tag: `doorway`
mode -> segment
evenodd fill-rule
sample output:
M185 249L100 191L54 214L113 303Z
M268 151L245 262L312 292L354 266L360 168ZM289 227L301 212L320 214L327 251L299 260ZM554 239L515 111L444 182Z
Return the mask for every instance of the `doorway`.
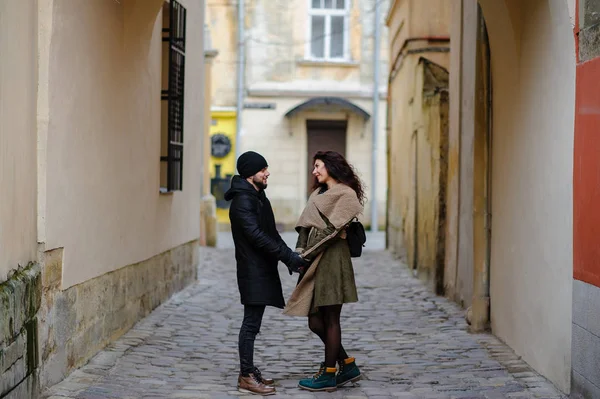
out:
M346 157L347 125L347 121L317 120L307 120L307 198L313 190L314 178L312 175L313 165L313 156L319 151L334 151L339 153L343 156Z

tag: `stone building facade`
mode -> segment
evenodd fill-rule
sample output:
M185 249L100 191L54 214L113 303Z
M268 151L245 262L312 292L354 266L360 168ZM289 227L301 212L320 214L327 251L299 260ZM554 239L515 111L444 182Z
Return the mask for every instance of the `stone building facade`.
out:
M369 198L364 215L365 222L369 224L372 203L377 202L380 227L385 226L386 186L387 177L385 122L387 65L386 30L382 28L380 53L381 65L377 138L377 159L373 163L372 128L373 102L374 0L365 1L349 0L298 0L286 1L254 0L245 2L244 45L245 50L243 95L244 103L239 143L235 143L237 91L236 71L239 60L239 44L237 40L237 7L224 0L210 2L207 11L207 18L219 56L213 71L213 119L211 133L214 138L230 144L227 154L214 154L212 163L213 189L219 208L219 220L227 226L227 203L220 200L235 170L235 147L239 145L239 151L254 150L264 154L270 165L271 176L268 193L281 229L292 229L306 202L308 187L312 181L309 172L314 151L332 149L343 153L359 172L366 185ZM377 171L376 200L372 198L372 166L375 162ZM379 1L382 11L387 8L387 1Z

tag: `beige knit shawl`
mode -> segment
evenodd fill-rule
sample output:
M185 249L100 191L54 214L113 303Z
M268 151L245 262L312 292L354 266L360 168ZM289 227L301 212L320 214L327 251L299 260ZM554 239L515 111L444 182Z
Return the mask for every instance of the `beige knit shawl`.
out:
M363 211L363 207L360 203L353 189L339 182L321 195L317 189L312 193L305 208L298 221L297 227L325 229L327 225L320 214L324 215L335 228L334 232L324 238L311 248L301 253L303 257L307 256L329 240L337 236L341 230ZM289 298L284 314L292 316L308 316L311 310L316 271L323 253L320 253L311 264L308 270Z

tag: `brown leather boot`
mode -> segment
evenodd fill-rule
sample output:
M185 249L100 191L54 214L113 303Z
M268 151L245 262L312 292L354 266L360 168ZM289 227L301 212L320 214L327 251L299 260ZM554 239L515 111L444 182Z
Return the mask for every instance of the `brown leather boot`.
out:
M258 378L259 382L260 380L264 385L271 386L276 382L273 379L264 377L259 369L255 367L254 371L254 375Z
M240 375L238 379L238 388L240 392L256 394L265 396L275 394L277 390L273 387L267 386L258 379L255 375L251 373L246 377Z

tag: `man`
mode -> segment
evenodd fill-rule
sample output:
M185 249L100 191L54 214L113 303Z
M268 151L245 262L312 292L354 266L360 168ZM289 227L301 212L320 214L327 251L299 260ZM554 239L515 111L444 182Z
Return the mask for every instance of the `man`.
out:
M267 180L270 175L267 162L260 154L250 151L241 155L237 162L238 175L233 177L230 188L225 195L225 199L232 202L229 213L237 263L237 277L241 300L244 307L244 317L239 336L240 375L238 381L240 391L263 395L274 394L273 380L262 377L260 370L253 365L254 339L259 332L266 305L281 308L285 306L277 265L280 260L288 267L290 275L294 272L298 272L310 265L287 246L277 232L272 207L264 192L267 187Z

